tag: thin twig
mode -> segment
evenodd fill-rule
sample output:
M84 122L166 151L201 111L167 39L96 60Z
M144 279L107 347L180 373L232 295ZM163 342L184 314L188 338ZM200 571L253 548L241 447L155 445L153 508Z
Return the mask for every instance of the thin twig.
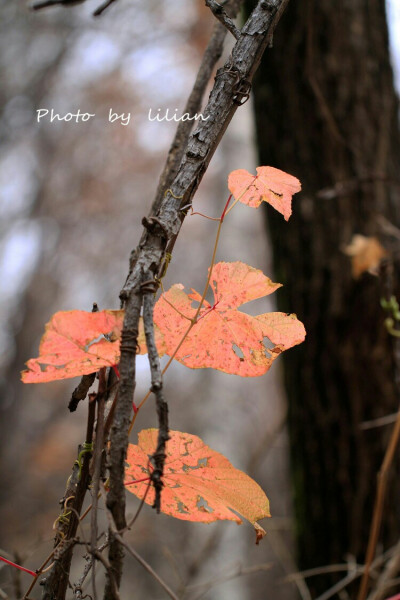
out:
M349 180L336 182L333 186L321 189L315 194L318 199L329 200L358 191L363 186L367 184L373 185L377 182L385 183L390 186L400 187L400 181L389 178L385 175L376 174L372 174L365 177L360 177Z
M269 540L272 548L286 572L291 572L295 570L296 566L292 557L286 545L278 531L273 531L271 530L269 534ZM295 580L294 583L297 587L302 600L312 600L311 594L305 581L304 576Z
M125 508L126 503L124 482L126 450L128 445L128 432L135 386L135 363L137 348L138 326L142 302L142 294L132 294L127 302L121 341L120 382L118 394L118 400L111 429L109 457L109 468L110 480L109 491L107 495L107 506L111 513L118 529L122 530L126 527ZM119 588L122 574L123 556L123 550L118 541L110 533L109 562L114 574L117 587ZM104 594L104 598L108 600L114 599L113 590L114 582L109 579L108 572Z
M224 42L227 32L226 28L218 23L214 27L209 41L202 58L195 82L186 103L183 113L194 115L200 110L203 98L215 66L222 54ZM178 171L179 166L184 156L185 150L193 127L194 121L187 120L179 122L174 138L169 150L166 162L161 175L150 213L150 216L157 214L165 195L165 191L169 189ZM224 4L234 18L244 0L233 0Z
M205 543L187 567L185 581L182 581L178 591L179 598L183 598L191 580L197 575L205 561L213 552L220 542L223 532L221 528L215 528L212 534L207 539Z
M94 557L89 552L85 557L86 561L87 561L83 572L81 576L77 582L73 586L74 590L74 594L78 600L82 600L82 587L86 579L92 568L94 561ZM96 551L101 552L108 547L108 541L105 541Z
M345 577L317 598L314 600L328 600L337 594L351 583L360 576L364 569L361 571L355 571L354 573L350 573Z
M234 37L236 40L239 39L241 33L232 20L227 14L223 7L215 0L205 0L205 3L210 9L214 15L227 29Z
M110 563L102 553L97 550L93 552L94 557L100 561L106 569L107 576L107 580L110 586L111 592L113 596L114 600L120 600L119 590L119 586L117 584L113 569Z
M314 568L293 573L286 576L282 579L282 583L288 583L293 582L299 579L303 579L329 573L349 572L349 563L345 564L335 564L319 567ZM361 572L364 567L361 565L356 565L357 572Z
M148 493L151 487L151 480L149 477L149 482L147 486L146 491L143 497L135 514L132 518L128 523L127 525L127 529L131 529L138 518L143 507ZM147 469L148 468L149 468L150 459L148 465Z
M243 567L242 565L238 565L232 572L215 578L207 582L194 585L188 587L188 590L193 590L199 588L199 587L204 588L201 592L193 597L192 600L200 600L205 594L216 586L236 578L248 575L252 575L261 572L269 571L273 565L273 563L263 563L265 564L254 565L250 567Z
M179 600L175 594L169 587L161 578L143 558L124 540L120 534L116 533L115 532L115 536L119 541L125 548L153 578L157 581L170 597L173 600Z
M97 372L87 375L83 375L80 382L73 392L70 400L68 406L69 412L75 412L80 401L85 399L88 392L95 380ZM94 313L99 311L97 303L93 303L92 312Z
M33 10L40 10L53 6L57 6L57 5L70 7L84 2L86 0L43 0L43 1L35 3L32 7Z
M393 583L393 579L400 571L400 541L395 548L395 552L392 555L387 562L374 587L375 589L371 593L368 598L368 600L382 600L386 597L386 593Z
M152 568L123 538L122 533L117 530L116 525L111 512L106 506L106 514L108 519L109 525L109 529L113 536L143 567L161 586L173 600L179 600L178 598L165 582L161 578Z
M212 270L215 263L216 255L218 247L221 230L222 225L225 217L228 212L228 206L231 196L230 196L222 214L218 221L218 225L217 232L214 244L212 257L208 272L208 276L202 296L196 311L193 317L189 319L190 323L179 342L162 371L162 376L164 375L170 366L179 350L189 334L191 330L197 322L208 290L212 274ZM146 394L138 406L138 410L132 419L129 429L129 435L132 430L137 417L138 412L142 407L150 396L152 390L150 389Z
M388 425L392 424L397 421L398 416L398 412L371 420L362 422L359 429L366 430L371 429Z
M91 519L91 552L97 552L98 527L97 518L98 497L100 489L100 480L102 468L102 460L105 440L104 439L104 414L106 386L106 377L105 368L101 368L99 375L99 386L96 400L97 406L97 418L95 444L93 455L93 495ZM95 580L95 564L93 564L92 577L93 600L97 600L97 594Z
M251 81L278 22L289 0L260 0L243 27L242 32L224 66L218 72L204 112L204 120L199 122L183 150L182 159L171 185L166 186L169 190L169 194L163 194L159 209L152 222L148 219L141 242L131 256L129 273L120 295L121 303L125 310L121 347L119 400L116 408L111 435L110 454L110 491L107 497L107 504L112 513L118 530L125 529L124 461L128 444L128 433L135 381L135 359L142 294L143 273L150 270L159 278L167 255L171 254L185 217L181 209L191 202L224 133L237 109L247 97ZM119 585L122 572L122 549L115 538L110 544L110 562ZM110 586L106 584L104 600L113 600Z
M116 0L106 0L103 4L94 11L93 16L97 17L103 14L106 9L113 4Z
M362 579L358 596L358 600L365 600L368 591L369 575L370 569L374 556L379 535L381 525L388 474L392 465L395 453L400 437L400 409L386 450L381 468L378 474L378 481L371 527L365 564L365 568Z
M161 503L161 493L163 485L163 478L164 466L166 455L166 443L169 439L168 412L168 404L165 402L163 394L163 385L159 357L155 341L153 316L155 297L153 288L157 289L158 285L151 277L151 273L147 272L144 276L146 280L147 290L143 297L143 316L148 356L151 374L151 389L155 396L159 427L158 432L157 448L153 454L151 459L154 464L154 469L151 474L151 478L155 491L155 497L153 506L159 514ZM149 286L149 279L153 286Z
M73 545L68 545L70 541L74 539L80 522L79 516L88 487L90 479L89 467L93 437L93 430L95 414L95 404L89 401L85 445L79 447L78 458L75 462L72 470L72 474L68 481L63 501L63 510L57 521L57 533L54 551L55 560L49 575L43 581L43 593L42 600L64 599L69 583L69 574L72 558ZM67 544L67 551L63 551L63 546Z
M80 401L85 399L88 392L95 380L97 372L87 375L83 375L80 382L77 386L72 393L68 408L70 412L75 412Z

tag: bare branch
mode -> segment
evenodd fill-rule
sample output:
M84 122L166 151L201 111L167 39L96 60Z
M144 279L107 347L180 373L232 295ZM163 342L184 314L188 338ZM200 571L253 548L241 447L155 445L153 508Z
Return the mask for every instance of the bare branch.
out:
M68 406L69 412L75 412L80 401L85 399L88 392L90 388L94 382L96 377L96 372L88 375L83 375L80 382L73 392Z
M157 447L151 459L154 464L154 469L151 475L151 480L155 489L155 498L153 506L159 514L161 503L161 491L164 484L162 480L166 455L166 443L169 438L168 415L168 406L163 397L163 389L162 376L157 348L155 342L153 316L155 297L155 292L158 288L158 284L151 276L151 272L146 272L145 277L146 281L142 285L143 299L144 297L143 314L144 324L147 348L151 374L151 390L155 395L157 412L159 424Z
M205 0L205 4L210 8L214 15L234 37L236 40L239 39L241 33L232 20L227 14L224 9L219 3L214 0Z
M278 531L270 531L269 540L272 548L287 573L293 572L296 568L294 561L286 545ZM310 592L303 576L293 581L298 589L299 594L302 600L312 600Z
M79 517L90 479L89 467L93 437L93 430L95 414L95 403L89 402L86 437L85 444L78 449L78 457L74 464L71 477L69 478L64 497L61 502L63 509L57 520L57 534L55 542L54 559L54 564L49 574L43 581L43 591L42 600L64 599L69 583L69 573L72 559L73 543L80 521Z
M192 586L188 586L188 590L192 591L199 588L202 588L198 594L194 596L192 600L200 600L205 594L216 586L236 578L261 572L269 571L273 565L273 563L265 563L263 564L253 565L249 567L244 567L240 564L230 572L214 578L207 582L197 584Z
M395 548L395 552L394 553L387 562L382 572L375 585L375 589L371 593L368 598L368 600L383 600L385 599L390 588L393 583L393 579L400 571L400 541Z
M218 23L214 27L210 40L203 55L193 88L187 101L183 112L192 116L199 112L204 94L216 64L222 54L224 41L226 37L227 31L225 27ZM171 186L172 182L176 175L180 164L182 160L189 137L193 127L194 121L179 121L174 139L171 145L163 171L161 175L151 211L150 216L154 215L158 212L166 190ZM232 16L236 16L241 5L243 4L244 0L231 0L224 4L229 10Z
M180 166L168 190L164 191L157 214L145 221L146 227L139 245L131 256L130 271L120 296L125 312L121 349L119 398L111 434L110 461L110 491L107 498L107 503L119 532L125 528L124 462L128 443L128 430L135 383L135 359L142 294L143 274L151 272L153 280L160 277L166 256L171 253L188 209L181 210L190 204L213 155L238 106L248 99L252 79L281 15L289 0L259 0L223 68L219 69L204 113L204 117L190 137L183 151ZM111 541L109 559L119 586L122 570L122 549L116 537ZM106 585L104 600L111 600L113 596L110 586Z
M371 420L362 422L359 429L366 430L371 429L388 425L396 422L398 416L398 412L392 414L381 417Z
M91 570L95 560L92 554L88 553L84 557L87 561L82 574L78 581L73 586L74 591L74 595L77 600L82 600L82 587L87 577ZM108 541L105 541L97 550L97 552L102 552L108 545Z
M365 561L365 569L363 573L357 600L365 600L368 591L369 583L369 573L374 557L378 541L381 528L388 475L392 466L400 439L400 407L397 416L385 453L377 478L377 485L373 512ZM394 267L393 262L389 260L381 265L380 274L380 278L383 290L383 296L388 301L394 296ZM394 374L396 394L398 403L400 400L400 337L393 337ZM398 330L398 323L394 328Z
M88 392L95 380L97 372L87 375L83 375L80 382L73 392L68 406L69 412L75 412L80 401L85 399ZM98 307L97 303L93 303L92 312L98 312Z
M93 16L97 17L98 16L102 15L104 11L116 1L117 0L108 0L105 2L99 7L94 11Z
M62 6L68 6L66 7L77 5L82 3L86 1L84 0L45 0L37 3L32 6L33 11L34 10L39 10L47 8L53 6L61 5Z
M117 529L111 513L106 507L106 512L109 523L109 529L113 536L143 567L163 588L167 593L173 600L179 600L178 598L165 582L161 578L143 558L124 540L122 536Z
M128 434L135 384L135 361L137 348L138 326L142 302L141 292L131 295L127 303L121 341L120 380L118 401L115 410L113 423L111 429L109 459L110 487L107 497L107 506L112 514L118 530L124 529L126 525L125 514L125 492L124 479L126 451L128 444ZM109 559L118 588L121 580L124 553L120 544L111 534L110 538ZM113 591L113 581L107 576L104 598L110 600L115 598Z
M102 469L102 462L105 439L104 438L104 417L106 386L106 368L101 368L99 375L99 386L96 400L97 406L97 418L95 444L93 455L93 495L91 519L91 552L97 552L97 546L98 528L97 517L98 499L100 487L100 480ZM93 591L93 600L97 600L97 594L95 582L95 564L93 564L93 575L92 579Z
M115 533L116 538L125 548L153 578L157 581L170 597L173 600L179 600L175 594L169 587L161 578L143 558L124 540L120 534Z

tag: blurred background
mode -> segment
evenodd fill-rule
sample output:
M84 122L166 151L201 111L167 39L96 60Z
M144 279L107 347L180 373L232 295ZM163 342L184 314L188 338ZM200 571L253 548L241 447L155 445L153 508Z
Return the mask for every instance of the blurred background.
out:
M269 535L256 548L252 526L223 523L205 525L178 521L145 507L128 540L183 599L317 599L340 576L286 579L298 569L363 560L377 472L390 431L386 428L364 432L360 423L396 411L398 403L394 381L395 361L379 304L379 279L366 273L354 279L350 259L343 251L355 234L378 237L388 253L396 253L396 235L382 229L380 216L394 228L399 227L399 145L397 102L390 63L399 83L400 6L392 0L386 6L391 35L391 60L389 53L384 2L361 0L350 2L309 1L289 4L254 83L252 100L238 110L195 197L194 209L210 216L220 216L228 195L226 181L231 170L269 164L294 174L303 182L303 194L294 200L294 214L289 224L264 209L254 211L238 204L225 223L217 260L243 260L286 286L250 309L258 313L279 308L296 313L305 324L309 335L304 345L288 352L284 371L282 358L262 378L246 379L206 370L191 371L176 363L165 378L171 428L196 434L259 482L271 501L272 518L262 523ZM215 20L200 0L147 1L119 0L99 19L91 17L98 4L92 0L71 8L56 7L33 14L25 0L0 1L0 217L0 325L1 413L0 553L35 570L52 547L52 528L79 443L84 440L84 405L71 415L66 408L76 380L24 386L18 378L26 360L37 355L44 325L57 310L119 307L118 295L126 277L130 251L137 245L175 129L175 122L149 122L149 108L182 112ZM178 282L198 290L204 284L216 232L215 223L196 215L186 219L164 282L165 289ZM121 597L163 599L163 591L144 570L128 557ZM0 566L1 598L22 598L30 577ZM394 481L381 548L387 548L399 539L398 484ZM45 107L62 115L79 110L97 114L88 123L36 121L36 110ZM140 414L131 441L140 429L157 425L151 401ZM139 357L138 401L149 387L146 357ZM132 114L129 126L108 122L109 109ZM78 551L72 579L81 576L82 564ZM139 501L129 496L129 513L133 514ZM247 1L241 19L255 4ZM38 586L30 597L41 598ZM227 37L224 57L232 44Z

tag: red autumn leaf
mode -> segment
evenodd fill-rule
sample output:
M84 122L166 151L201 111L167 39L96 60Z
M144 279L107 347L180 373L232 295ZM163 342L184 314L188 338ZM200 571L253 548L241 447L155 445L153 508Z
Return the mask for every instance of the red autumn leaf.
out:
M22 382L27 383L35 383L67 378L92 373L102 367L117 364L119 360L119 341L123 318L123 311L110 311L88 312L76 310L72 311L62 311L55 313L46 325L44 334L41 340L39 350L39 357L28 361L26 370L22 372ZM108 335L109 339L105 339L104 335Z
M163 481L164 485L161 496L161 511L176 518L207 523L218 520L232 520L239 524L243 522L237 512L255 526L258 541L266 533L256 521L270 515L268 499L258 484L243 472L233 467L226 457L210 448L197 436L176 431L170 431L170 439L166 446L166 457ZM148 462L157 445L158 429L147 429L138 433L138 445L128 445L127 466L125 476L126 489L141 499L145 496L149 483L142 478L150 475ZM152 487L148 492L145 500L147 504L154 504L154 491Z
M242 169L236 170L230 173L228 180L228 188L235 198L246 205L257 208L263 200L270 204L288 220L292 213L291 202L293 195L301 190L301 185L299 180L295 177L281 170L271 167L257 167L257 177Z
M97 371L101 368L116 365L120 358L120 338L124 314L123 310L107 310L96 312L75 311L62 311L55 313L45 328L45 332L41 340L39 350L39 357L28 361L26 370L22 372L22 382L27 383L34 383L45 382L84 375ZM139 353L143 354L147 352L142 321L139 328ZM160 332L156 329L156 340L160 353L163 346Z
M260 271L241 262L226 263L222 262L215 265L212 271L210 285L214 293L215 302L213 306L205 302L198 321L191 330L175 356L176 360L191 368L214 368L225 372L242 376L258 376L264 374L270 367L274 359L283 351L303 341L305 337L304 325L293 315L277 312L263 314L253 317L237 310L240 305L272 293L282 285L274 283ZM190 319L194 317L196 310L191 301L200 301L200 295L194 291L187 296L182 285L176 284L160 298L155 307L154 319L164 336L165 352L171 356L181 340L189 325L189 321L181 316L173 307ZM273 345L267 349L263 342L266 337Z

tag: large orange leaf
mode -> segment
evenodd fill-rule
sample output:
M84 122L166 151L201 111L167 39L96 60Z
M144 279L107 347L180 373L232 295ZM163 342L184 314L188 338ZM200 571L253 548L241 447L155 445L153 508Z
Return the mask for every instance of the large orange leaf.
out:
M242 376L258 376L264 374L270 367L274 359L283 351L304 341L305 331L303 324L293 315L278 312L262 314L254 317L237 310L240 305L272 293L282 285L274 283L260 271L241 262L226 263L222 261L213 267L210 283L216 301L213 307L205 301L198 320L175 356L178 361L191 368L214 368L225 372ZM154 319L164 336L165 352L170 355L174 352L188 327L190 321L184 318L182 314L191 319L197 311L192 301L200 301L199 293L186 294L182 285L176 284L158 300L155 308ZM266 337L273 345L267 349L264 343Z
M164 484L161 497L161 511L177 518L190 521L209 522L217 520L231 520L240 524L242 521L237 512L254 525L259 540L266 532L255 521L270 516L268 499L258 484L242 471L236 469L224 456L210 448L197 436L177 431L170 431L171 438L166 445L166 457L163 480ZM125 479L126 489L142 499L150 483L142 480L150 475L148 463L150 455L156 450L158 429L147 429L138 433L138 445L128 445L127 464ZM154 504L154 490L150 489L146 497L146 504Z
M120 357L120 340L124 311L120 310L107 310L96 312L75 311L62 311L55 313L46 325L44 334L40 343L38 358L30 359L26 364L28 370L22 371L22 382L27 383L34 383L45 382L84 375L94 372L103 367L108 367L118 364ZM139 353L143 354L147 352L142 320L139 329ZM156 341L161 354L163 346L160 332L156 328Z
M301 185L298 179L281 170L271 167L257 167L257 177L243 169L236 170L230 173L228 180L228 187L233 196L241 202L249 206L257 208L263 200L270 204L288 220L292 213L291 202L293 195L301 190Z

